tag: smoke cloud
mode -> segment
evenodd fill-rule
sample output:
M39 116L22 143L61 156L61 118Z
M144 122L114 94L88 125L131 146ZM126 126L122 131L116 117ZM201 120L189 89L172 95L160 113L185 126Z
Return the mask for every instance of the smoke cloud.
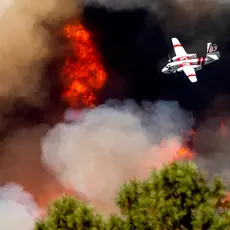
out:
M76 112L68 110L68 124L63 123L57 124L54 128L49 131L42 141L42 159L44 163L57 177L67 188L72 188L86 195L90 202L96 204L104 205L102 212L109 206L110 212L117 191L122 183L133 177L144 179L148 174L148 168L153 167L161 167L162 164L172 160L175 156L182 143L180 132L181 129L187 129L193 124L193 119L186 111L182 111L177 102L160 101L155 103L147 102L143 103L142 108L135 104L135 102L128 100L123 103L115 101L111 101L95 108ZM70 118L73 122L69 124ZM165 142L161 142L163 138ZM79 119L79 112L81 119Z
M208 11L219 10L214 8L218 5L225 6L230 2L227 0L172 0L174 1L166 0L161 0L163 1L157 0L154 1L150 0L143 0L145 1L137 0L129 0L125 1L119 0L111 1L113 0L84 0L84 2L85 6L96 5L100 5L109 9L110 10L131 10L141 8L148 8L148 10L157 12L157 13L161 14L163 12L167 12L164 10L169 10L167 6L173 6L176 8L172 8L171 11L172 15L173 14L177 12L173 12L177 8L188 12L192 10L189 14L191 17L193 12L199 12L204 11L206 14ZM193 16L194 18L197 14L197 13Z
M157 0L154 1L150 0L143 0L145 1L137 0L130 0L126 1L118 0L113 1L111 0L84 0L84 4L87 6L94 5L99 5L105 7L110 10L131 10L141 8L145 8L151 11L163 16L162 12L163 13L169 12L169 6L170 6L175 8L171 8L171 15L178 13L174 11L182 10L185 11L191 16L193 15L194 18L203 11L205 13L209 12L208 11L213 13L213 10L219 10L214 8L215 7L219 5L224 6L229 3L229 1L213 0L172 0L174 1L166 0L161 0L163 1Z
M225 34L226 30L230 24L229 16L229 1L219 0L157 0L153 1L149 0L141 1L143 0L130 0L126 1L118 0L115 1L111 0L85 0L84 2L87 7L94 6L107 8L108 11L137 10L141 8L145 9L150 13L146 21L146 27L150 26L152 21L156 23L157 21L163 26L166 36L172 37L173 36L179 36L185 39L191 40L191 47L187 47L188 51L194 49L205 52L203 41L209 42L207 40L213 41L225 39Z
M221 178L225 183L228 189L230 189L230 178L229 180L230 172L229 165L230 155L229 153L230 149L230 145L229 141L230 135L230 130L229 128L230 122L229 118L225 119L225 122L221 124L221 117L209 117L209 119L198 128L196 136L196 141L194 147L199 154L197 156L195 160L198 166L199 167L205 170L205 171L210 178L213 178L213 176L217 176Z
M229 114L230 116L229 103L230 99L228 95L219 95L213 99L206 110L202 111L201 116L203 119L197 123L196 133L193 144L193 148L197 153L195 160L199 168L203 169L207 174L207 176L211 179L215 176L220 177L225 183L229 191L230 188L230 182L229 178L230 172L229 167L230 153L230 145L229 141L230 137L230 123Z
M0 211L1 225L1 229L10 230L16 230L19 228L23 230L30 230L34 229L34 224L40 213L39 207L33 199L32 195L24 191L22 187L21 186L14 183L10 183L1 188L0 186Z
M25 103L35 106L41 106L44 102L46 90L42 89L41 80L44 73L44 68L47 64L47 61L56 55L55 48L57 44L57 37L55 30L72 17L79 14L80 10L80 5L78 1L74 0L49 0L45 1L15 0L5 0L0 2L0 64L0 108L8 109L12 108L12 103L21 100Z
M132 177L143 179L148 175L148 169L152 167L158 168L172 160L182 144L181 130L189 130L194 121L191 115L180 108L177 102L160 101L153 103L146 101L140 107L131 100L123 102L112 101L92 109L87 109L80 111L68 110L65 115L66 123L60 123L51 129L48 125L41 125L34 128L27 128L19 130L12 134L1 143L0 170L0 184L4 185L10 181L15 181L33 194L34 199L17 184L8 184L0 188L0 216L4 229L12 230L19 226L24 230L31 229L34 223L35 217L39 209L35 201L42 207L54 196L67 190L63 187L75 190L74 195L85 194L90 202L98 206L102 211L109 212L114 209L114 199L120 185ZM11 109L14 101L22 100L29 105L40 106L45 102L46 90L41 87L43 72L47 61L57 54L56 50L57 39L54 31L73 16L77 16L81 9L79 2L75 0L48 0L44 1L14 0L10 1L1 1L0 6L0 109ZM225 39L224 32L229 22L228 18L223 23L224 7L228 12L228 1L192 0L194 1L183 0L171 1L167 0L155 1L121 1L85 0L85 6L96 2L112 10L134 9L144 7L160 18L169 34L180 32L187 36L197 34L201 37L218 38ZM196 159L198 166L207 170L211 176L219 174L228 180L229 176L227 156L229 145L226 141L218 141L217 137L210 124L206 124L199 129L195 147L201 155ZM210 159L204 153L212 153ZM205 44L201 40L202 50ZM40 146L41 136L43 138Z
M41 160L41 155L40 140L46 133L49 130L50 126L46 125L41 125L30 128L22 128L12 133L1 143L0 148L1 152L0 161L0 186L4 185L11 181L13 181L18 184L22 185L25 190L33 194L34 200L38 203L40 207L45 208L50 201L52 199L60 194L65 193L77 196L76 192L68 191L57 181L55 177L50 174L43 166Z

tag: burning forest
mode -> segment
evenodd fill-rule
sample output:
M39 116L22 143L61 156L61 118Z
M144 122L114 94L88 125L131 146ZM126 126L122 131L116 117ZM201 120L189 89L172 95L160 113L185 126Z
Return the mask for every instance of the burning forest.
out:
M36 219L43 214L49 202L60 194L70 194L94 205L97 209L106 214L117 211L114 204L115 195L121 184L132 178L145 179L152 168L160 168L164 165L179 160L194 161L201 168L206 170L209 176L219 175L223 177L230 189L228 158L230 149L229 140L230 95L228 74L229 68L229 9L221 1L213 0L209 7L204 3L197 12L195 0L184 8L184 1L157 1L153 4L147 1L133 1L126 4L114 5L112 1L85 1L85 6L76 1L68 0L69 4L63 1L51 0L36 4L26 0L18 1L7 4L0 3L0 26L1 36L0 40L1 76L0 98L1 110L0 122L1 126L0 181L0 217L5 221L0 225L7 229L17 229L20 223L22 230L31 230ZM163 76L159 71L162 62L171 48L167 42L173 34L181 38L188 48L200 52L205 49L206 42L211 39L216 41L221 45L222 59L218 65L203 70L199 76L199 84L193 85L185 78ZM65 42L60 41L60 30ZM52 102L53 91L56 97ZM178 18L184 18L182 23Z

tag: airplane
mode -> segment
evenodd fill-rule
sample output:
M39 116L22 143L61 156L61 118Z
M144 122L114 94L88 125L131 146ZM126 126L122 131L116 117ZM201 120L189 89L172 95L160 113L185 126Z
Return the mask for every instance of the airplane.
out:
M171 40L173 45L175 54L177 56L171 57L169 56L168 64L162 69L162 73L167 74L176 74L183 71L192 83L198 82L197 81L196 71L198 71L202 69L204 65L206 65L214 62L220 59L220 53L217 44L213 43L207 43L207 52L205 57L200 57L198 58L196 53L190 54L187 53L177 38L172 38Z

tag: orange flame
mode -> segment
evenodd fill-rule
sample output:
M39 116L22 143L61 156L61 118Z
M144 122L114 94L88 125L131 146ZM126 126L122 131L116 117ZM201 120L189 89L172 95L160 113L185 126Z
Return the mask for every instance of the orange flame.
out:
M81 105L85 107L94 107L96 104L96 97L95 93L102 88L107 78L106 74L101 63L101 59L100 55L94 45L90 33L80 24L76 25L67 25L64 29L64 34L70 41L73 47L74 57L68 57L63 68L62 73L64 84L66 89L63 94L63 98L68 102L71 107L77 107Z
M188 160L193 160L195 157L195 153L192 151L186 146L183 146L179 148L177 152L177 154L174 159L175 160L183 160L181 159Z

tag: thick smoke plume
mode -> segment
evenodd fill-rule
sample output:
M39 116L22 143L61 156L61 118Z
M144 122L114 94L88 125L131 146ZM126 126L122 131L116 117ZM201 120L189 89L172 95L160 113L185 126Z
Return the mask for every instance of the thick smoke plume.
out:
M146 26L151 25L151 21L155 22L158 21L163 26L166 36L172 37L173 36L179 36L191 41L191 47L187 47L188 51L195 49L200 52L205 52L203 41L214 41L227 39L225 34L226 30L230 24L229 16L229 1L219 0L144 0L130 0L126 1L118 0L115 1L111 0L85 0L84 2L86 6L90 6L105 7L109 11L136 10L141 8L148 11L149 15L146 21Z
M0 64L0 108L9 109L11 108L13 102L21 100L28 104L35 106L40 106L44 101L46 90L41 88L41 80L45 66L50 58L56 55L55 50L55 44L57 44L57 37L54 31L63 24L63 23L79 13L79 3L75 0L46 0L42 1L18 0L7 1L5 0L0 2Z
M10 183L0 188L0 214L1 224L0 229L9 230L15 230L19 229L26 230L30 230L34 229L35 222L38 217L40 213L39 207L33 199L32 195L24 191L22 187L14 183Z
M148 174L149 167L161 167L163 163L171 161L177 154L177 150L181 147L182 141L180 134L182 129L187 129L192 125L193 121L192 117L186 112L182 110L176 102L170 102L160 101L156 103L144 102L142 108L138 107L133 101L128 101L121 103L112 101L104 105L91 109L75 112L68 111L67 124L63 123L58 124L46 134L42 142L42 158L45 165L49 167L66 187L75 189L86 195L90 202L105 205L102 209L108 208L114 201L115 196L120 185L130 178L135 177L143 180ZM69 123L71 119L73 122Z

